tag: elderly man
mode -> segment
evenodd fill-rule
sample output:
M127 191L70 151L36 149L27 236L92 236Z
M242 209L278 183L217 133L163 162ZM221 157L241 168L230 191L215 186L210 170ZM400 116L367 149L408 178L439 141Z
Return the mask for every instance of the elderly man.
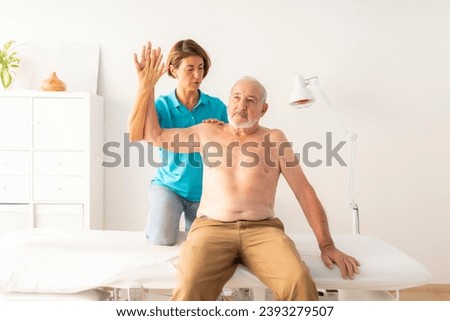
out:
M135 108L147 109L144 133L145 140L159 146L179 152L201 152L204 164L203 191L197 215L186 240L182 245L178 270L178 283L171 300L216 300L227 280L233 275L238 263L244 264L265 284L272 289L275 300L317 300L317 291L308 269L302 260L292 240L285 234L282 222L274 215L274 203L277 184L280 174L284 176L295 195L317 239L323 262L331 269L335 263L340 269L343 277L351 279L358 270L359 262L336 248L330 234L325 212L313 188L307 180L287 139L281 130L265 128L259 125L259 120L267 112L266 92L263 86L253 77L243 77L233 86L227 107L229 124L205 123L182 129L161 129L154 106L154 87L159 79L166 71L159 48L155 50L148 46L142 62L145 66L139 73L140 85Z

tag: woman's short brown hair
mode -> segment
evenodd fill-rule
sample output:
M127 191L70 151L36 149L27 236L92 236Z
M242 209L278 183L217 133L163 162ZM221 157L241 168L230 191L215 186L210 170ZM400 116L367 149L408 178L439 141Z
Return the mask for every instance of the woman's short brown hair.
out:
M203 59L204 67L204 73L203 77L206 77L211 64L210 58L204 49L197 43L191 39L187 39L185 40L181 40L174 44L169 53L168 58L167 65L172 66L176 69L178 69L181 63L182 59L192 56L198 56ZM169 67L168 75L175 78Z

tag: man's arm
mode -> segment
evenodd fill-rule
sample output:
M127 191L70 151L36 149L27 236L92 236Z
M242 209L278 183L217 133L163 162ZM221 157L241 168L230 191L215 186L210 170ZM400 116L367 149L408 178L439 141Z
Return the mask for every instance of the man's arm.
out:
M338 250L335 246L330 233L326 215L322 205L315 191L307 179L293 150L282 131L277 130L273 130L273 138L279 147L279 159L280 169L288 184L292 190L302 209L317 239L319 247L321 251L323 261L327 267L332 268L334 263L339 266L343 278L348 278L352 279L355 273L358 273L359 262L354 258Z
M161 129L155 107L155 86L159 79L167 70L162 61L162 55L160 49L151 49L151 44L149 43L143 49L140 62L135 53L135 64L139 78L139 86L135 104L128 120L128 125L131 141L144 139L144 140L153 144L153 145L177 152L192 152L200 150L200 145L197 133L197 128L201 125L180 129Z
M148 103L150 100L154 100L154 83L152 89L152 84L147 81L146 74L148 71L147 63L151 57L151 43L148 41L147 46L143 46L140 61L138 60L136 52L134 55L134 62L138 77L138 90L135 104L130 112L127 125L129 134L129 141L139 141L144 139L144 131L145 121L147 113Z
M204 124L199 124L186 128L171 128L169 129L160 127L159 120L156 111L154 99L150 99L148 105L144 128L144 141L151 143L155 146L179 153L183 153L200 152L200 142L198 132L198 128L202 127ZM154 97L153 93L150 95Z
M148 102L154 99L154 90L149 90L146 88L142 88L139 86L136 100L135 104L130 112L127 125L129 134L129 140L133 142L136 141L140 141L144 139L144 131L147 113L148 106Z

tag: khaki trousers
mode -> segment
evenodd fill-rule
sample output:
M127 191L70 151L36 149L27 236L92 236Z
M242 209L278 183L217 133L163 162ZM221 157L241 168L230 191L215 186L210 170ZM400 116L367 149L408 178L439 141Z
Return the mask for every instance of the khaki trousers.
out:
M195 220L191 228L186 241L182 244L177 274L177 286L174 290L171 300L179 300L194 301L207 300L211 301L216 300L225 284L231 277L235 271L238 264L241 263L251 270L265 285L271 289L275 300L317 300L317 290L308 268L301 259L293 241L284 232L284 227L281 221L275 218L259 221L247 221L225 222L210 219L206 217L200 217Z

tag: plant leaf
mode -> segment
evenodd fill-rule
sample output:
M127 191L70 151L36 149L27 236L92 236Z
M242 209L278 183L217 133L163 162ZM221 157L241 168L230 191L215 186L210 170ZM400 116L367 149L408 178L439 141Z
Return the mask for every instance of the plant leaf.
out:
M0 75L2 83L5 88L9 87L12 81L12 77L11 73L10 68L19 68L20 59L16 56L17 52L13 50L12 54L7 52L14 47L10 47L16 42L14 40L10 40L4 44L3 49L4 50L0 50L0 67L1 65Z
M1 71L0 75L3 87L6 89L7 88L11 85L12 81L12 77L8 69L3 68Z
M11 46L14 42L14 40L12 40L8 41L6 44L5 42L4 49L6 52Z

